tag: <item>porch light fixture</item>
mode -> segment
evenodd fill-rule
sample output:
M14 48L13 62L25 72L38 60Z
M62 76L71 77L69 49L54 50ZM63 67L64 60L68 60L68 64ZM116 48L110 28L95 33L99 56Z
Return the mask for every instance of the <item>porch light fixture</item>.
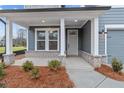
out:
M102 29L102 31L99 33L103 35L106 34L108 33L104 31L104 29Z
M78 20L74 20L74 22L78 22Z
M40 21L43 23L45 23L45 20Z

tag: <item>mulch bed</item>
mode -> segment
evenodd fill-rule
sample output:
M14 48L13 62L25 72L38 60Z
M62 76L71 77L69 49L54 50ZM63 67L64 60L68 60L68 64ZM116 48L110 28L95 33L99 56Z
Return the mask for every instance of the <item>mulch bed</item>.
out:
M47 67L39 67L40 71L40 78L36 79L31 79L30 73L28 72L24 72L22 68L18 66L12 66L8 67L5 69L6 75L0 82L1 82L5 83L7 87L12 88L70 88L74 87L74 84L73 83L69 78L64 67L61 67L57 72L49 70L49 68Z
M115 80L122 81L124 81L124 73L122 72L118 73L113 71L112 68L106 65L102 64L100 68L97 68L95 69L96 71L101 73L106 76Z

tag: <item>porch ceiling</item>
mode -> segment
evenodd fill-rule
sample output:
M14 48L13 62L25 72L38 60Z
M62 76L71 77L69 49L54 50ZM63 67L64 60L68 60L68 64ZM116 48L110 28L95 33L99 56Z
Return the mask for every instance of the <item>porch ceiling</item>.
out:
M101 10L89 10L85 11L87 10L83 11L85 10L80 11L82 10L78 11L77 10L75 11L36 11L34 12L33 10L36 10L34 9L33 8L32 12L29 8L30 11L20 11L22 12L17 11L13 12L14 10L13 11L11 10L9 11L8 9L8 12L2 11L4 12L0 11L0 16L2 17L6 17L14 22L18 24L26 27L31 26L33 26L38 25L36 26L43 25L59 25L60 20L61 18L65 18L65 24L68 26L76 26L78 27L85 23L85 21L99 16L103 14L104 14L105 10L99 9ZM44 24L43 22L42 24L42 20L45 20ZM74 20L79 20L76 22L74 22Z

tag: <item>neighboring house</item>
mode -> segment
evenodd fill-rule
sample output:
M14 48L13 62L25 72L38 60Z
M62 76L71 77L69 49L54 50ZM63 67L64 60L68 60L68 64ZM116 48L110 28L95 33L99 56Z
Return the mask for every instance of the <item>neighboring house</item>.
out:
M108 6L96 6L74 7L72 8L56 6L55 7L51 6L48 7L44 6L41 8L43 6L38 6L37 5L38 9L33 6L25 6L26 10L0 10L0 16L2 16L6 17L8 21L6 33L7 39L6 45L7 44L11 46L12 42L11 41L11 23L12 21L18 24L27 28L28 30L27 48L26 57L40 57L40 58L44 57L48 58L49 57L53 57L55 58L69 56L80 56L85 60L90 63L94 66L98 66L102 63L100 62L106 63L110 63L112 57L116 57L123 61L124 61L124 57L123 53L124 47L124 9L122 8L112 8ZM7 47L7 52L5 56L4 54L4 59L7 63L9 58L9 62L10 62L13 56L12 55L12 49L11 47ZM10 17L11 21L9 19Z

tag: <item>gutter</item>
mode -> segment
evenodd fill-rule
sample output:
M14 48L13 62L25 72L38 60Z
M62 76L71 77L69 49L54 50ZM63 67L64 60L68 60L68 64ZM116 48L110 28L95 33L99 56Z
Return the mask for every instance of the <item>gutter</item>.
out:
M100 6L98 7L85 7L71 8L62 8L64 7L60 8L46 8L32 9L20 9L12 10L14 9L4 10L0 10L0 13L15 13L28 12L54 12L67 11L92 11L103 10L107 10L111 9L111 6Z

